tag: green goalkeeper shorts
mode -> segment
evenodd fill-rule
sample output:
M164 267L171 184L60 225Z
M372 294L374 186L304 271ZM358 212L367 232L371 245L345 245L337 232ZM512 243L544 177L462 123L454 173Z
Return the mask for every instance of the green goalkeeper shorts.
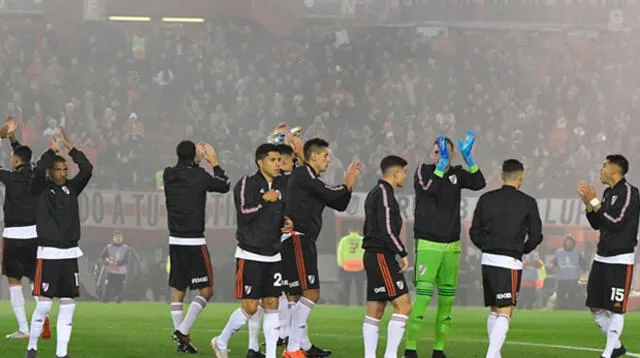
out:
M443 286L456 287L458 282L459 264L459 258L461 250L461 246L460 241L449 243L440 243L418 238L416 240L416 253L414 275L414 283L423 282L427 282L439 286Z

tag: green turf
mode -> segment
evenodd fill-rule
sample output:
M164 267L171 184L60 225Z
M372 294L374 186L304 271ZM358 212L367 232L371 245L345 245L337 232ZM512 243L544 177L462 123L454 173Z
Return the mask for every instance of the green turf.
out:
M175 345L170 341L171 323L168 304L148 303L128 303L120 304L82 303L77 307L70 350L71 357L86 358L112 357L117 358L164 357L177 357L186 355L175 353ZM596 327L588 312L518 311L515 315L503 354L504 358L555 357L569 358L588 357L598 357L599 353L558 348L530 346L526 344L541 344L599 348L604 344L604 337ZM347 308L331 306L318 306L312 312L310 324L312 341L319 346L334 349L334 357L342 358L363 357L361 327L364 308ZM486 346L486 311L482 309L455 308L449 344L446 351L450 358L463 358L484 357ZM200 317L191 333L194 344L201 349L200 356L213 356L207 347L210 339L222 329L229 315L237 306L227 304L211 303ZM623 339L630 352L640 353L640 313L626 314ZM0 357L19 358L23 356L27 344L26 340L20 341L0 339ZM427 315L423 339L420 345L420 356L430 358L434 312L431 307ZM0 333L4 335L15 330L16 326L10 305L3 301L0 305ZM246 355L247 337L246 329L237 333L232 340L230 356L242 358ZM40 348L40 357L55 357L55 341L41 341ZM387 323L383 322L377 356L383 357ZM55 318L58 311L54 307L52 327L55 339ZM29 313L33 308L33 304L29 304Z

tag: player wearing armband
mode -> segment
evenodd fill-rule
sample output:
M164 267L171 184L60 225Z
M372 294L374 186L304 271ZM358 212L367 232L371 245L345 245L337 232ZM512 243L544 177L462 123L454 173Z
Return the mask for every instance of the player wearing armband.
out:
M432 158L435 164L421 164L417 170L414 179L414 186L416 195L414 231L416 252L414 275L416 294L408 324L407 338L405 356L409 358L417 357L417 342L420 338L423 316L437 286L438 289L438 305L435 329L435 338L432 357L437 358L445 357L444 347L452 319L451 313L455 298L459 267L461 218L460 214L461 192L463 188L478 191L486 186L485 178L473 160L471 153L475 139L474 133L469 131L464 142L458 141L459 150L469 169L465 170L460 166L452 166L455 156L452 140L441 135L435 140Z

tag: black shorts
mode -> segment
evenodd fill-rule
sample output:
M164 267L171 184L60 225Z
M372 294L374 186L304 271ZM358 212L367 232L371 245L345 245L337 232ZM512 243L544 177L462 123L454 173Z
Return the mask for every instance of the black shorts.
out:
M282 259L281 264L285 290L288 294L295 295L301 294L304 290L320 288L319 275L317 261L317 251L315 241L293 232L290 238L287 239L282 243L281 254Z
M199 289L214 286L213 271L207 245L192 246L170 245L170 263L169 286L184 292L187 288L194 289Z
M522 270L518 270L492 266L482 265L482 270L484 297L485 306L490 307L501 307L516 306L518 294L520 290Z
M235 297L238 299L258 299L270 297L279 297L283 291L283 279L280 270L280 262L262 262L243 259L236 259L236 274Z
M79 279L78 260L74 258L72 259L58 259L54 260L48 259L38 259L37 263L33 288L33 295L51 298L75 298L79 296Z
M392 301L398 297L408 293L408 288L404 276L401 272L399 265L395 258L395 254L387 253L365 252L364 257L364 263L367 279L367 301Z
M9 239L3 238L2 249L2 274L10 278L20 279L25 276L34 282L36 265L37 245L37 239Z
M598 308L608 310L614 313L621 314L626 312L629 299L629 294L631 290L631 286L633 271L633 265L617 264L610 264L594 261L591 268L587 286L587 293L586 306L592 308Z

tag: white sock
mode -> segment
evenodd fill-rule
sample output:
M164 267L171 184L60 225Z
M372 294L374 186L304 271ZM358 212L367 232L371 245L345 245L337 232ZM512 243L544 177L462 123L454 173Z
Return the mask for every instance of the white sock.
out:
M494 358L499 355L502 347L505 341L507 333L509 329L510 318L506 315L502 314L498 314L492 329L491 335L489 341L489 347L485 358Z
M607 337L605 350L603 354L604 357L610 357L614 349L619 348L620 344L619 338L623 330L624 324L624 316L621 314L612 313L609 326L607 332Z
M308 326L305 326L302 332L302 334L300 340L300 348L305 351L307 351L312 348L312 344L309 337Z
M32 283L31 281L30 286L31 291L33 294L34 288L33 281ZM38 296L32 295L32 296L37 303L38 301Z
M45 318L48 314L51 309L53 302L49 300L40 300L37 304L32 316L30 335L29 341L27 349L38 349L38 340L42 332Z
M376 353L379 334L379 330L380 320L367 316L365 316L363 326L363 330L364 348L365 352L364 357L367 358L376 358Z
M388 324L387 335L387 344L385 353L384 358L397 358L398 347L403 337L405 329L408 316L399 314L393 314L390 319Z
M592 312L592 316L594 317L596 323L604 335L608 337L608 329L610 325L611 321L611 311L601 310L596 312ZM618 340L615 345L614 349L617 349L621 347L621 342Z
M74 312L76 306L75 301L71 300L66 302L61 302L58 315L57 322L57 341L56 356L61 357L67 356L68 346L71 336L72 328L72 324Z
M177 330L182 322L183 318L183 306L182 302L172 302L170 306L171 308L171 316L173 324L174 330Z
M285 295L281 295L279 303L279 319L280 323L279 338L285 339L284 338L288 337L289 331L290 314L290 310L294 303L288 301Z
M207 305L207 300L202 297L198 295L194 299L190 305L189 309L188 309L186 317L182 321L179 326L177 330L186 335L188 335L191 328L195 322L196 318Z
M292 352L297 351L301 349L301 339L302 339L309 315L314 306L314 302L302 296L294 307L292 314L292 324L290 328L289 340L288 342L287 351Z
M277 354L277 343L279 336L280 325L279 310L266 310L264 313L263 332L265 337L266 347L266 353L265 351L266 358L276 358Z
M249 318L248 324L249 346L248 348L256 352L260 350L259 337L260 329L260 325L262 321L264 314L264 310L262 306L258 306L256 313Z
M240 308L237 308L231 315L226 325L216 341L217 345L219 349L228 349L228 343L233 335L239 330L246 325L250 317L249 315Z
M19 331L23 333L28 333L29 331L28 322L26 317L25 306L25 301L21 285L15 285L9 287L11 304L19 327Z
M487 328L488 338L490 339L494 324L498 315L496 312L490 312L490 313L487 320ZM493 358L501 358L500 352Z

